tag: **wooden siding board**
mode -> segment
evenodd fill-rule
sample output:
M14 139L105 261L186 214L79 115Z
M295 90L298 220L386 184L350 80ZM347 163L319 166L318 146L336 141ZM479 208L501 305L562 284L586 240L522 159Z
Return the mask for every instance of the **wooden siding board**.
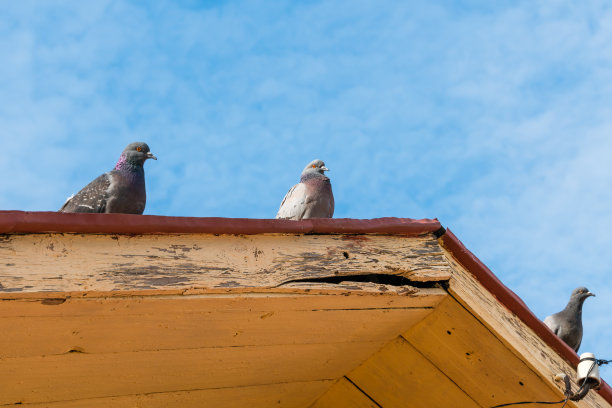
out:
M127 404L133 394L174 393L184 390L241 387L309 381L332 381L338 379L431 312L447 295L442 289L421 289L409 296L389 296L377 294L346 296L341 292L312 295L307 291L293 292L261 293L257 296L235 293L187 295L122 297L16 299L0 301L0 332L7 334L0 338L0 404L33 403L118 397Z
M152 295L145 295L139 291L115 293L113 297L104 295L98 297L98 293L90 292L85 296L77 297L78 293L58 299L61 294L54 294L48 299L43 293L23 294L24 298L0 299L0 317L31 316L71 316L110 315L122 310L124 314L146 314L156 308L162 308L169 313L195 313L214 310L233 311L250 311L267 312L279 310L311 311L328 310L378 309L433 308L448 294L442 289L413 288L413 293L400 296L390 296L383 294L353 293L349 291L328 291L324 293L318 293L308 290L295 289L288 291L255 291L251 293L228 291L219 292L207 290L187 292L192 294L181 294L171 291L171 295L164 295L165 291L157 291Z
M488 407L504 403L523 401L557 401L563 399L563 395L550 388L548 384L518 358L492 333L450 296L442 302L436 310L402 335L408 341L439 369L483 407Z
M358 365L383 346L385 341L344 343L230 347L95 354L73 353L58 355L2 359L0 366L0 404L13 404L20 401L29 403L161 392L170 392L188 389L206 389L251 386L278 383L323 380L335 380Z
M367 396L348 380L344 377L329 388L325 393L310 406L310 408L380 408L380 406Z
M185 408L199 408L208 407L231 408L267 408L271 407L286 408L307 407L311 402L328 389L333 382L332 380L312 381L225 388L198 390L199 389L170 392L157 392L146 394L141 394L82 399L77 399L39 403L20 403L18 407L31 408L156 408L178 407Z
M574 382L576 369L553 349L517 316L513 313L490 292L482 286L474 276L455 260L451 253L447 253L448 260L453 270L449 291L452 296L468 310L502 342L510 350L532 370L537 373L550 388L558 390L559 395L563 395L564 384L554 381L554 377L559 373L566 373L572 381L572 389L577 391L578 387ZM568 406L599 408L608 408L612 407L602 396L595 392L589 392L584 400L577 402L568 402Z
M356 369L346 376L383 408L447 408L451 406L466 408L482 408L444 374L403 338L399 337L381 350Z
M433 234L420 237L369 235L241 235L181 234L159 235L138 235L28 234L24 235L4 235L0 242L0 291L8 292L117 290L186 288L194 286L211 287L274 287L291 281L326 277L371 274L401 275L418 281L436 281L448 279L451 273Z
M119 310L114 314L82 316L0 317L0 358L61 354L74 349L90 353L133 351L253 345L335 343L358 341L389 341L430 313L432 309L397 309L304 311L279 310L267 312L245 311L207 311L188 313L167 312L160 309L152 309L146 314L125 314L126 310Z

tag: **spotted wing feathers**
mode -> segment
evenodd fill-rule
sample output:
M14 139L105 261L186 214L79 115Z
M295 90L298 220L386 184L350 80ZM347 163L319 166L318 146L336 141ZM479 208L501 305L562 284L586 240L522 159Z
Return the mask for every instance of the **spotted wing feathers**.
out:
M58 212L94 213L105 213L111 182L111 176L109 173L105 173L94 180L76 194L68 198L64 204Z

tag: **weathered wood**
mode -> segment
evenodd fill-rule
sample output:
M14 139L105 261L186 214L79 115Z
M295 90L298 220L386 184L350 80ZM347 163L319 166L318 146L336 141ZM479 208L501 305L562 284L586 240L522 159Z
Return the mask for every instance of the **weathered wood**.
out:
M577 391L578 387L574 381L575 377L575 369L560 356L523 322L506 308L467 271L450 254L445 251L448 260L453 270L453 275L450 281L450 293L485 326L511 351L528 367L539 375L550 388L558 390L558 395L563 395L563 385L554 381L555 374L566 373L572 381L572 389ZM595 392L589 392L586 398L578 403L569 401L567 407L611 408L609 404Z
M558 371L573 375L573 369L461 267L430 233L421 236L383 235L296 235L292 234L214 235L209 233L132 235L41 233L0 235L0 405L20 403L27 406L62 408L86 406L227 406L228 397L236 406L337 407L486 407L502 402L561 399L560 386L551 380ZM399 282L398 275L415 282L449 282L452 299L444 289L421 289ZM567 407L610 407L602 398L591 392L585 401ZM363 282L360 275L376 275Z
M563 395L559 394L519 359L492 333L452 298L448 296L434 312L403 334L404 338L482 407L488 407L505 403L524 401L557 401L563 399Z
M344 377L329 388L310 408L380 408L380 405L377 404L364 394L349 381Z
M13 296L25 296L0 300L0 317L59 316L74 316L107 315L115 313L121 306L133 314L148 314L154 304L161 304L167 313L188 313L219 310L268 312L279 310L300 310L304 311L323 310L388 309L419 308L433 308L448 294L442 289L434 288L430 289L420 288L417 292L400 296L384 293L353 292L345 290L316 290L292 288L278 288L274 289L260 289L248 291L241 289L170 291L139 291L68 293L64 298L57 293L50 294L42 293L7 294Z
M406 285L397 286L371 282L342 281L338 283L308 282L293 282L285 284L279 287L286 288L291 288L317 290L341 290L346 292L344 293L356 294L361 292L368 293L376 293L390 295L411 295L419 292L418 288L412 286Z
M448 279L450 274L448 265L433 234L417 237L370 235L232 235L190 234L155 235L32 234L18 235L0 236L0 291L6 292L119 290L200 287L274 287L291 281L318 278L370 274L400 275L419 281L436 281Z
M404 339L400 337L388 345L346 376L366 394L378 403L381 407L432 408L447 408L451 407L472 408L482 408L442 372Z
M152 408L166 408L170 407L191 408L217 407L222 408L269 407L285 408L306 407L332 384L331 380L270 384L254 386L223 388L200 390L189 390L173 392L157 392L153 393L85 399L75 399L56 402L34 403L21 403L18 407L37 408L127 408L141 407Z

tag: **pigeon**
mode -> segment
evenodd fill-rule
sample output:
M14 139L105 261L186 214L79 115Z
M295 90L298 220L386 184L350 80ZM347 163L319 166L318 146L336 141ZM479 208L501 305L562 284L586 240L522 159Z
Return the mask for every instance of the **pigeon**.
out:
M561 311L545 318L544 323L563 341L577 352L581 344L583 334L582 317L582 308L584 300L591 296L596 296L584 287L577 287L572 293L569 301L566 307Z
M113 170L103 174L95 179L76 194L68 198L59 211L67 213L117 213L142 214L145 208L146 200L145 180L143 164L148 159L158 159L150 151L149 147L146 143L135 142L128 145L122 153Z
M285 196L281 203L280 207L276 216L277 219L284 219L297 220L315 218L332 218L334 211L334 199L330 179L323 173L328 170L323 161L317 159L309 163L302 172L300 182L292 187Z

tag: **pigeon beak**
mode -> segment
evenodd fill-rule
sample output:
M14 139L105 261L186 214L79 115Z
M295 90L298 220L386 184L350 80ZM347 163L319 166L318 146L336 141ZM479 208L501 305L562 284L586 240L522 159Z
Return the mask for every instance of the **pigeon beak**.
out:
M321 170L325 171L329 171L330 170L326 167L324 166L320 168L322 169Z
M146 156L148 160L149 159L152 159L157 160L157 157L153 154L150 152L148 152Z
M590 296L596 297L596 295L595 294L591 292L587 292L587 297Z

